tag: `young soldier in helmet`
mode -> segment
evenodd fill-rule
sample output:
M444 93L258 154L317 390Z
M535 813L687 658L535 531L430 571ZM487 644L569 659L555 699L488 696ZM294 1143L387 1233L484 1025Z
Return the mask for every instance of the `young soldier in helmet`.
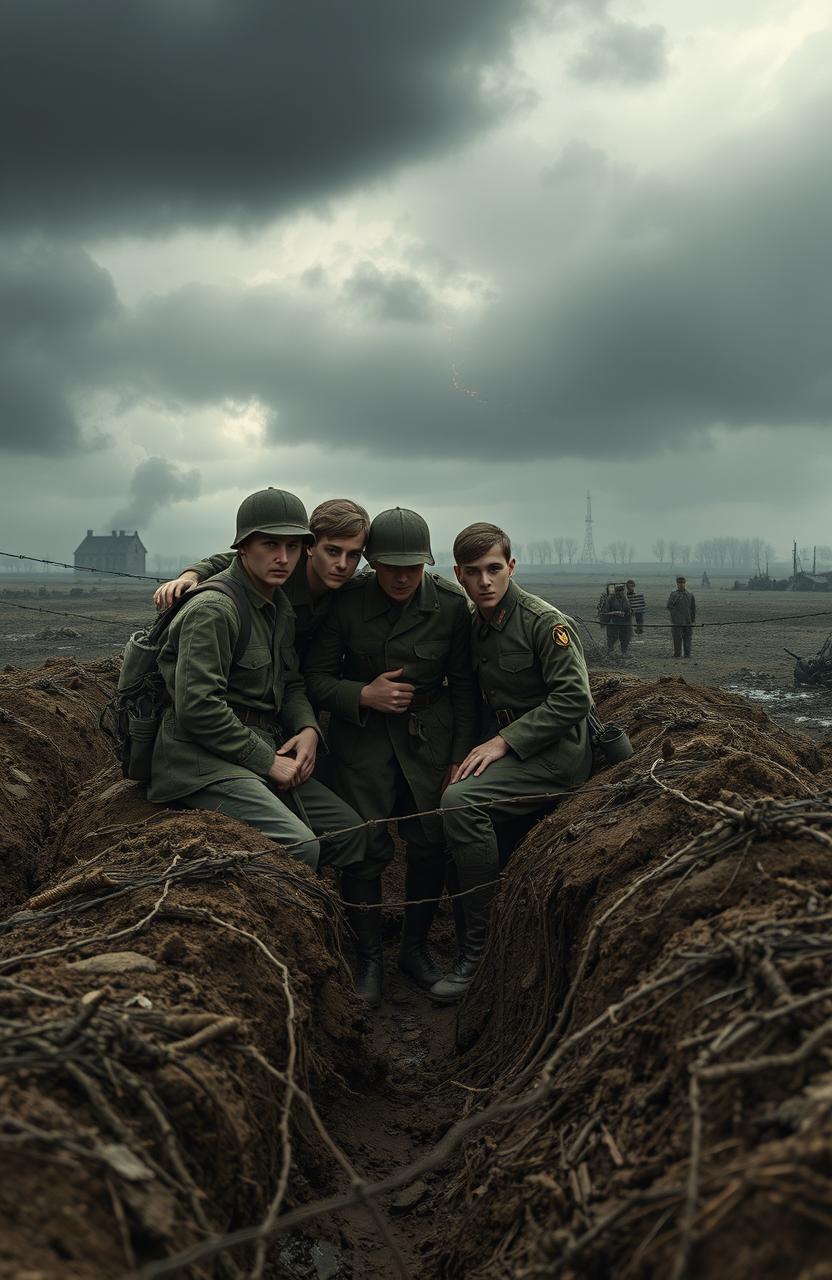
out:
M238 510L233 563L218 577L247 602L251 626L246 651L234 656L242 622L235 600L214 590L197 595L183 606L172 621L158 663L170 697L155 743L148 798L154 802L217 810L249 823L278 843L298 846L289 851L315 869L319 862L345 868L361 863L366 848L359 816L312 776L320 734L298 670L292 609L281 588L293 572L311 535L303 503L291 493L272 488L248 496ZM313 833L347 828L360 828L320 844Z
M494 524L479 523L462 530L454 543L455 574L476 607L472 623L473 659L490 722L488 737L465 757L441 799L448 850L464 896L460 899L465 917L465 943L450 972L431 988L431 997L447 1004L459 1000L469 987L484 950L494 883L499 876L499 857L493 821L540 809L542 794L557 792L586 780L591 770L591 751L586 717L592 705L588 677L579 638L571 620L550 604L521 589L512 581L515 565L507 535Z
M302 553L295 568L282 587L295 612L295 646L302 665L313 634L325 616L334 593L351 578L360 562L369 527L369 517L363 507L349 499L336 498L325 501L315 508L309 520L309 528L313 537ZM159 586L153 599L160 610L168 607L175 599L192 586L228 568L234 560L234 553L220 552L196 563L183 571L179 577Z
M306 661L306 676L312 702L331 713L329 740L335 789L366 819L386 819L396 814L435 809L455 764L465 758L478 737L479 700L471 669L469 609L460 588L425 570L433 561L427 524L417 513L397 508L379 514L371 524L366 553L374 572L360 575L339 592L314 640ZM436 904L442 892L445 860L441 821L436 816L400 821L399 831L407 846L406 899L415 904L405 909L399 965L422 988L430 988L442 975L426 943ZM341 888L356 938L358 962L356 989L372 1006L380 1003L382 986L381 875L395 850L385 822L369 829L366 860L342 878Z

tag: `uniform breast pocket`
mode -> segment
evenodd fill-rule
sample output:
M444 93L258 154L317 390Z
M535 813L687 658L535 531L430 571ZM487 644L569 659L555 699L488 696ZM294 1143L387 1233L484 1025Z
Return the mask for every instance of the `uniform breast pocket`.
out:
M446 646L440 641L422 641L413 644L413 676L422 681L438 679L444 672L446 656ZM411 663L406 663L405 670L408 675Z
M535 672L535 656L533 652L526 650L505 651L499 655L498 664L500 671L500 682L510 698L512 694L522 700L537 684Z
M248 697L262 699L267 696L271 688L272 663L270 650L264 646L250 646L234 666L229 681L229 692L236 690Z
M512 651L499 654L498 662L501 669L510 673L521 673L533 667L534 661L534 654L530 651Z

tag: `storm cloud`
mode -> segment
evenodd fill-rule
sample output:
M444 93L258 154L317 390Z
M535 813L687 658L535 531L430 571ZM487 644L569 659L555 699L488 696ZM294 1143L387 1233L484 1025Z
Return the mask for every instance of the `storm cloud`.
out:
M642 26L632 22L610 21L590 34L581 50L572 61L570 71L575 79L589 83L607 83L628 86L648 84L663 79L669 71L667 31L659 25Z
M101 340L120 315L120 308L111 277L85 252L36 241L0 243L0 448L26 453L61 454L101 442L101 428L83 428L78 403L97 386L102 374Z
M539 10L533 0L360 0L334 4L329 0L81 0L11 0L3 5L3 39L0 48L0 143L4 160L4 195L0 216L6 226L91 232L163 231L184 223L252 225L305 201L317 200L476 133L513 109L522 98L511 79L512 36Z

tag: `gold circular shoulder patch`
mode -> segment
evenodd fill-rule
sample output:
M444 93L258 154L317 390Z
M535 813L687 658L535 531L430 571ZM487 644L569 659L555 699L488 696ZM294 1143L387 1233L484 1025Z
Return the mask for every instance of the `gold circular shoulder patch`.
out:
M552 629L552 637L555 644L561 647L567 647L570 643L570 638L567 629L561 624L555 624Z

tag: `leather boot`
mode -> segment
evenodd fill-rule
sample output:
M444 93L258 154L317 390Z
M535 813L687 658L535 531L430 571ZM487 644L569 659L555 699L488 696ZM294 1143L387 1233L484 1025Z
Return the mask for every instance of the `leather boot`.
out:
M345 914L354 938L356 960L354 983L356 994L372 1008L379 1007L382 997L383 964L381 904L382 900L381 880L361 881L344 874L341 880L341 897L346 906ZM373 909L367 909L363 904L367 904Z
M424 990L428 990L442 977L442 972L428 944L428 935L443 888L443 865L412 866L408 864L406 869L405 898L414 904L405 907L398 962L399 968Z
M456 958L451 968L430 990L430 998L438 1004L451 1004L460 1001L467 992L479 967L486 945L491 909L494 893L494 886L490 885L468 893L458 901L462 902L465 919L465 940L463 948ZM468 888L463 877L461 878L462 889Z

